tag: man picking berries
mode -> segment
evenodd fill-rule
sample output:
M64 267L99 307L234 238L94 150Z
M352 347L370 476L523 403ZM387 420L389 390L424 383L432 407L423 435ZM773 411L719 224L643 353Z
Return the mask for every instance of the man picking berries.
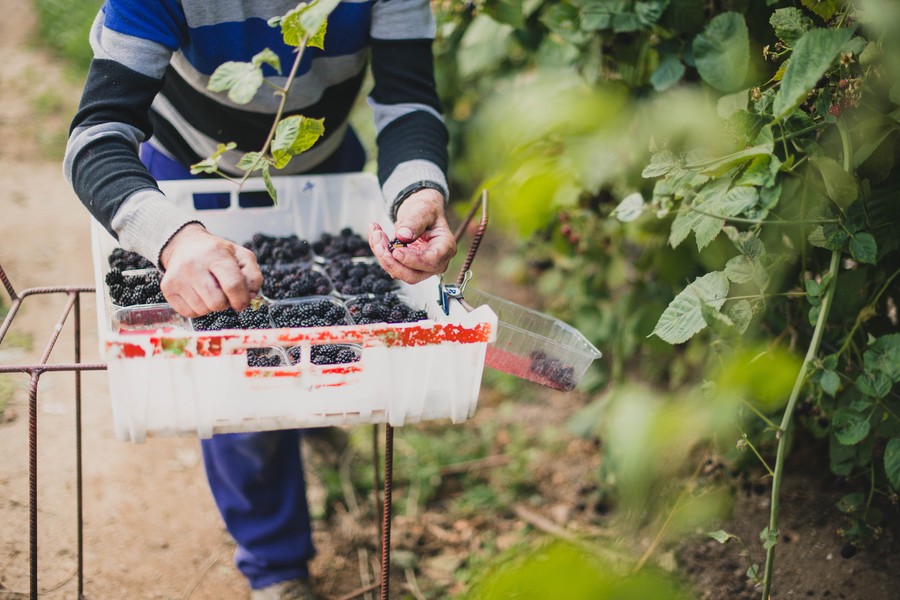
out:
M293 64L293 48L284 44L279 31L266 22L295 8L298 0L106 0L89 34L94 56L70 135L64 162L65 175L91 214L127 249L141 254L165 272L160 285L166 300L182 315L193 318L230 307L241 312L262 287L262 275L252 251L208 232L195 215L179 208L158 189L157 180L190 178L189 166L212 154L220 143L236 142L238 147L224 154L219 169L235 176L238 157L261 148L277 112L277 101L264 86L249 104L236 104L223 93L212 93L206 87L213 70L226 61L245 62L267 47L279 55L282 64ZM289 92L286 113L324 119L325 133L311 149L295 158L277 174L314 174L359 171L365 164L364 151L348 122L350 113L369 67L375 84L369 96L376 124L379 180L394 226L393 236L372 224L367 241L389 275L413 284L445 270L457 247L445 217L447 137L434 84L431 46L436 25L427 0L343 0L329 16L324 50L308 49ZM201 441L206 471L214 499L237 546L235 561L248 580L253 600L316 598L308 583L308 562L314 555L297 430L221 435ZM281 84L287 79L272 72L266 78Z

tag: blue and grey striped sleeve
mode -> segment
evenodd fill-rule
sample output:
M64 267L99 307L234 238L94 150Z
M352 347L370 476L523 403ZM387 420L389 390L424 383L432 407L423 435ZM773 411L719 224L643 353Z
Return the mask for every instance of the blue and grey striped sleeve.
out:
M189 218L162 195L156 183L139 158L138 146L153 134L148 112L153 101L163 84L163 75L183 30L183 19L179 19L179 6L176 0L163 0L156 2L132 0L108 0L96 18L91 31L90 40L94 55L82 94L80 105L71 125L64 161L64 173L77 195L96 219L127 248L155 261L162 246Z
M375 0L373 4L371 29L372 69L374 84L368 101L374 112L378 149L378 172L384 195L393 214L404 190L421 182L439 188L447 200L448 137L434 80L432 47L435 31L435 22L428 0Z

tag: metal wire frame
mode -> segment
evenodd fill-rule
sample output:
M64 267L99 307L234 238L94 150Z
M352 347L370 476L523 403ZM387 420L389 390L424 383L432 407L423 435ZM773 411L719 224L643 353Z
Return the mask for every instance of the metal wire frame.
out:
M37 364L20 365L0 365L0 373L26 373L30 376L29 391L29 517L30 599L38 599L37 490L37 402L40 377L45 372L73 371L75 375L76 476L77 546L77 600L84 600L83 533L82 421L81 402L81 371L106 370L106 364L81 364L81 311L80 294L85 293L95 293L95 288L90 286L40 287L27 289L18 294L0 264L0 279L11 300L11 306L0 328L0 344L2 342L25 299L32 296L55 294L66 294L67 301ZM74 311L74 364L49 364L49 358L68 317Z

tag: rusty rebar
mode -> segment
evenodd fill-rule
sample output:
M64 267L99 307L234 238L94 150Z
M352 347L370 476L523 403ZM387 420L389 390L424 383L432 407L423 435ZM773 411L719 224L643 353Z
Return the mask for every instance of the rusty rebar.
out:
M30 600L38 600L38 570L37 537L38 518L37 512L37 391L40 371L34 370L31 375L29 390L29 542L30 564Z
M385 449L384 499L382 523L382 529L381 568L382 572L381 583L381 600L388 600L389 596L390 568L390 550L392 502L393 456L393 427L387 422L385 428Z
M1 265L0 266L0 280L3 284L12 301L15 302L18 298L14 288L11 283ZM2 339L1 335L0 339Z
M380 462L378 436L378 424L374 422L372 432L372 449L373 471L373 482L374 510L376 523L382 523L383 519L379 497L380 480L379 475ZM379 534L379 551L381 551L380 544L381 538Z
M82 447L82 416L81 387L81 371L76 369L74 373L75 383L75 418L76 440L76 496L77 528L77 600L84 600L83 527L83 490ZM80 296L77 292L75 296L73 325L74 335L74 359L76 364L81 363L81 309Z
M468 227L478 207L481 206L482 214L478 228L474 234L465 260L459 272L456 284L461 287L465 281L466 275L470 268L476 253L485 233L488 223L488 199L487 190L484 189L480 198L480 202L474 202L467 215L457 230L455 236L458 243L464 232Z

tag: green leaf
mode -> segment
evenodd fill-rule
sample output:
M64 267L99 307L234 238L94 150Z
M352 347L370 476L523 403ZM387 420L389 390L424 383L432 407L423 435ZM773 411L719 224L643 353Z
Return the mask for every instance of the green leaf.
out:
M657 68L651 76L650 81L656 91L663 91L673 86L681 80L686 70L685 66L677 56L672 54L667 54L662 57Z
M698 171L706 175L717 177L725 173L736 166L752 160L759 156L770 155L774 149L774 140L770 126L764 126L751 147L722 156L709 159L693 160L686 164L685 168Z
M802 0L803 5L824 20L827 21L833 17L835 13L842 4L841 0Z
M763 543L764 550L768 550L773 547L778 543L778 530L771 530L767 527L760 532L759 536Z
M679 164L676 157L669 149L653 154L649 164L642 170L642 177L647 178L652 178L661 176L666 174Z
M324 119L313 119L298 115L294 115L281 120L276 127L275 137L272 142L272 155L275 160L274 166L279 169L284 168L293 157L309 149L324 133Z
M725 543L732 539L739 539L735 535L728 533L723 530L716 530L718 531L707 532L706 535L711 538L715 540L721 544Z
M892 386L892 382L890 378L881 372L873 373L865 372L856 379L856 387L864 394L872 398L884 398L890 391Z
M890 334L878 338L870 343L863 356L863 363L866 371L876 373L883 373L895 383L900 382L900 334Z
M651 335L656 335L661 339L671 344L678 344L688 340L699 331L706 327L701 308L703 304L718 309L723 305L727 296L729 287L728 279L724 272L718 271L709 273L696 279L674 298L665 310L656 325Z
M827 243L823 227L821 226L815 226L808 236L808 241L812 246L820 248L827 248Z
M615 208L611 213L621 222L630 222L635 220L643 214L645 206L644 198L640 193L636 192L625 197Z
M844 170L840 164L832 158L823 156L812 156L809 160L819 171L823 179L828 197L843 210L847 209L858 197L858 185L856 177Z
M750 302L746 299L735 302L729 303L725 310L725 314L732 322L734 327L741 334L745 333L753 317L753 311Z
M836 439L843 445L855 445L862 441L869 434L870 428L868 416L859 412L840 407L834 414L832 420L833 432Z
M776 36L789 46L793 46L796 41L805 33L813 27L813 22L797 8L791 7L775 10L770 18L770 22L775 32Z
M747 167L735 185L746 186L771 187L775 183L778 172L781 166L781 162L776 156L769 154L762 154L754 158Z
M298 47L306 41L306 46L324 49L324 40L327 28L327 18L334 8L338 5L340 0L318 0L310 4L302 3L281 17L276 17L267 21L270 26L281 28L284 44L291 46Z
M520 29L525 27L525 18L521 0L488 0L484 3L483 12L499 23L503 23Z
M242 170L251 172L259 170L263 168L267 161L259 151L245 153L238 162L236 166Z
M278 201L277 192L271 177L270 170L268 162L262 169L262 177L266 188L269 194L273 201L273 203L277 205Z
M207 86L210 91L217 92L228 90L228 97L237 104L247 104L253 99L263 82L263 74L260 67L248 62L241 62L229 61L222 64L213 72Z
M640 22L644 25L649 27L657 23L669 4L669 0L639 0L635 3L634 10Z
M730 281L737 284L746 283L752 281L754 277L753 273L755 268L754 263L751 259L744 255L740 255L734 257L727 262L724 270Z
M855 492L843 496L836 504L836 506L841 513L850 514L856 512L865 505L865 495L861 492Z
M252 59L252 64L256 67L260 67L264 64L270 64L280 75L281 71L280 59L278 55L268 48L265 48L264 50L255 55Z
M615 33L626 33L638 31L643 28L643 24L637 14L626 12L612 16L612 28Z
M875 238L872 234L863 232L852 236L849 245L851 256L858 262L870 264L875 264L877 256L877 246Z
M824 74L843 47L852 37L854 29L846 28L844 29L815 29L805 34L796 44L773 103L773 115L777 120L781 120L797 107Z
M734 12L725 12L712 19L704 31L695 37L692 46L696 67L703 80L719 91L727 93L740 89L746 78L749 62L749 37L746 23L742 14Z
M887 477L891 485L896 491L900 491L900 438L892 438L887 444L884 453L884 466Z
M701 211L700 216L694 223L693 228L699 250L702 250L717 237L721 230L726 218L737 216L757 204L759 194L755 188L747 187L735 187L722 194L720 187L710 185L703 189L691 204L691 208L697 211Z
M236 143L230 142L226 144L219 143L217 149L213 155L195 164L191 165L190 169L191 175L196 175L202 173L207 173L212 174L218 172L218 165L222 155L226 152L236 148Z
M825 370L822 374L820 380L820 384L823 390L832 397L835 397L840 385L840 378L836 372L832 370Z

